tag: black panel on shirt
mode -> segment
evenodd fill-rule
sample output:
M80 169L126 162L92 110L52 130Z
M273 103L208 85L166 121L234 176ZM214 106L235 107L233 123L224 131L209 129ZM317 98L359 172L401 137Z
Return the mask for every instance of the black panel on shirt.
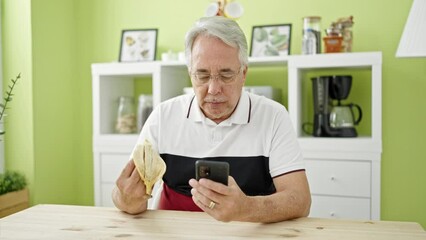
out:
M191 196L190 192L191 188L188 183L191 178L195 178L195 162L200 159L204 160L228 162L230 165L230 174L236 181L239 186L245 194L250 196L263 195L268 195L275 192L275 188L271 177L269 173L269 158L264 156L242 157L218 157L196 158L167 154L159 154L168 166L163 178L164 183L172 189L184 195Z

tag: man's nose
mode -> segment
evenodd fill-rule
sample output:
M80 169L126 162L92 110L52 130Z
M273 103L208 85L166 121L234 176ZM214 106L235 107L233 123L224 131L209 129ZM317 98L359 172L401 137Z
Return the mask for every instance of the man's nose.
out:
M221 92L222 86L222 82L219 78L212 76L208 84L208 93L214 95L215 95Z

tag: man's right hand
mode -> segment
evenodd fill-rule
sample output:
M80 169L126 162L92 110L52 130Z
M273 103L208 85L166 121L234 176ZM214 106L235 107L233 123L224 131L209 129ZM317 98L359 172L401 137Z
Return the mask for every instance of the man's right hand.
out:
M116 182L116 185L112 193L112 199L116 207L121 210L130 214L137 214L143 212L147 209L147 202L148 198L146 194L146 190L145 185L141 179L133 161L134 160L130 160L126 166L122 171Z

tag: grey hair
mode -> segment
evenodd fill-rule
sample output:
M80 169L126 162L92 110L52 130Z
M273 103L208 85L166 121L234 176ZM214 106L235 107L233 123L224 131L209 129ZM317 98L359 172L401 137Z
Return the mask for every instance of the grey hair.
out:
M189 70L191 67L191 63L192 49L194 41L199 35L206 36L210 36L215 37L221 40L226 44L239 50L239 58L242 68L247 66L248 62L247 41L244 33L237 23L233 20L220 16L214 16L212 17L204 17L198 20L194 25L187 33L185 39L185 51L186 63Z

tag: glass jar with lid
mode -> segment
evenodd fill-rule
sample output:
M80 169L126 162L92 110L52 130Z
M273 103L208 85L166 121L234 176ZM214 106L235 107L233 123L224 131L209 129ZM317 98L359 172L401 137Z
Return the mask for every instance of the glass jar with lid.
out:
M314 54L321 53L321 17L317 16L311 16L307 17L303 17L303 28L302 49L302 54Z
M152 111L153 110L152 95L148 95L142 94L139 97L138 102L137 121L137 128L139 133L142 129L142 128L148 117Z
M125 96L123 96L119 98L119 105L117 114L116 131L117 133L124 134L136 133L137 128L136 127L136 118L134 105L134 101L133 97Z

